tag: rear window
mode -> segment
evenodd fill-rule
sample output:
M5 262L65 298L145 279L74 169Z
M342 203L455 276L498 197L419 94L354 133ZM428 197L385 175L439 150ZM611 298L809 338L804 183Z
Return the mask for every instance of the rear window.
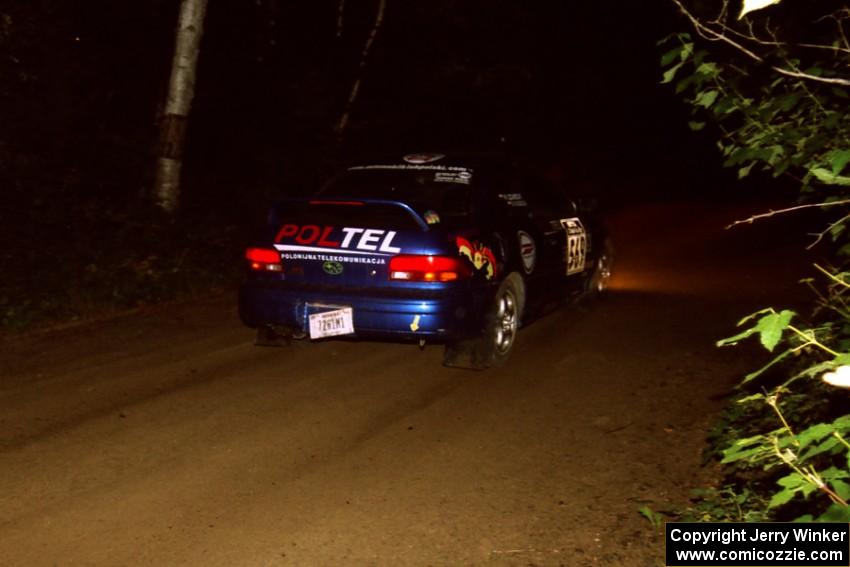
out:
M448 166L409 166L360 166L352 168L331 181L318 192L318 196L350 198L391 200L405 203L430 224L455 224L459 221L467 218L471 213L471 207L473 172L468 168Z
M367 228L378 228L394 230L422 230L418 223L409 212L398 206L382 204L362 204L356 205L328 203L313 203L305 201L284 201L275 206L270 222L274 226L284 222L293 222L301 225L348 226L355 226Z

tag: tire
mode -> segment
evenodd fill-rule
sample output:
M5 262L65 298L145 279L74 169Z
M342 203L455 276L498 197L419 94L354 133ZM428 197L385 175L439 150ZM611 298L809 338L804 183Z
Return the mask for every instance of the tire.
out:
M603 244L602 250L596 261L593 273L586 283L585 295L592 297L602 297L607 290L612 273L614 261L614 252L613 245L610 239L606 238Z
M459 367L483 370L490 367L503 365L507 360L513 347L520 324L525 301L524 286L521 276L512 272L500 285L485 315L484 323L481 335L476 338L447 344L444 355L444 366Z

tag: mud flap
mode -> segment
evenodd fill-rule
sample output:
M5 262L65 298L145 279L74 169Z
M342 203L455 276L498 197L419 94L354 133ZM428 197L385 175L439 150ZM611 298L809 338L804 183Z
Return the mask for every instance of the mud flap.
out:
M444 366L480 370L484 370L488 368L505 364L513 344L513 338L507 347L500 353L495 342L500 335L499 306L505 307L504 299L512 298L516 306L516 323L512 330L512 338L518 329L524 308L525 300L523 279L516 273L511 273L502 282L485 316L480 336L470 339L447 343L445 348L443 362Z
M257 329L257 334L255 344L256 346L275 347L289 346L293 339L299 340L305 338L305 332L290 328L271 325L263 325Z
M443 358L443 365L452 368L459 368L475 370L485 370L490 365L480 356L479 340L472 339L457 341L446 343Z

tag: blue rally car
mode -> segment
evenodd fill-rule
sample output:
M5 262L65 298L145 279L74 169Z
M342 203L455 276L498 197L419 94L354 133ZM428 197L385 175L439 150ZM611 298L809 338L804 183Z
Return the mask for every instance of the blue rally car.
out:
M577 209L576 204L531 171L505 158L452 156L424 153L350 166L309 198L279 200L272 208L262 236L245 252L249 272L239 291L239 310L243 323L258 330L258 344L279 344L293 338L358 337L444 343L446 366L484 368L503 363L511 351L519 326L547 307L567 298L603 292L610 274L613 251L599 223Z

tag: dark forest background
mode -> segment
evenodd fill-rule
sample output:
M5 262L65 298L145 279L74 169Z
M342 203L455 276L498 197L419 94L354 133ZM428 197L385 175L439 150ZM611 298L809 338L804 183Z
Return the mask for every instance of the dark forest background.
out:
M3 327L20 328L40 320L82 316L100 305L127 306L230 283L240 267L241 247L275 195L312 188L346 161L364 155L443 149L505 151L529 157L573 194L594 194L613 204L688 194L716 194L735 190L722 173L709 136L687 130L687 110L659 81L657 40L681 25L668 2L640 3L523 2L519 0L388 2L386 17L370 55L350 123L340 141L333 130L355 78L364 41L374 21L377 0L346 0L343 35L336 37L336 1L210 0L201 50L193 112L189 122L181 208L176 219L163 219L149 204L159 120L171 64L178 1L115 2L111 0L4 0L0 7L0 236L2 240L0 310Z

